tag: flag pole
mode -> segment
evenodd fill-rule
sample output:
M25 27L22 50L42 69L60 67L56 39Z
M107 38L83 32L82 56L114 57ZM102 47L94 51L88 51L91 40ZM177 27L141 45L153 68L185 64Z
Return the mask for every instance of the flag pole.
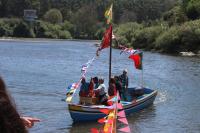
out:
M111 64L112 60L112 26L111 24L111 29L110 42L110 50L109 63L109 81L110 83L112 69L112 62Z
M141 58L142 65L141 63L142 67L142 89L144 87L144 83L143 70L143 52L142 55L142 60Z

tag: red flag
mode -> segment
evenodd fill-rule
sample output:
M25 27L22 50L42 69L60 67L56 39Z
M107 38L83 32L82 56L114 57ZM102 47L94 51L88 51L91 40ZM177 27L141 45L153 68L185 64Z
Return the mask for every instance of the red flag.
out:
M101 50L110 46L111 41L112 37L112 25L110 25L108 29L106 31L103 38L100 49Z
M91 133L99 133L98 129L94 128L91 128Z
M133 54L128 57L133 60L135 64L136 69L140 69L141 71L142 67L142 52L138 54Z
M126 127L119 129L118 130L122 132L129 133L130 133L130 129L128 125L127 127Z

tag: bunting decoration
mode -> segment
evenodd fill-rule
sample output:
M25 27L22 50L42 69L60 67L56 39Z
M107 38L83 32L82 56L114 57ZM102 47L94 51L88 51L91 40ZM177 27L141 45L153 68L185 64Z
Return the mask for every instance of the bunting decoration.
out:
M93 58L86 63L87 64L82 65L81 70L82 76L81 74L81 79L78 81L80 82L74 83L69 86L68 87L66 90L67 91L66 96L66 100L64 101L69 102L71 102L74 94L75 94L76 91L79 87L83 77L85 77L86 74L88 69L95 59L95 57L93 57Z
M104 124L103 131L100 132L100 131L96 129L94 131L94 128L91 129L91 133L117 133L116 128L117 130L117 120L127 126L124 127L119 129L118 130L122 132L129 133L131 132L129 126L125 113L125 112L121 103L118 103L118 101L120 98L119 93L116 94L118 95L109 100L113 102L112 108L108 108L100 109L101 112L107 115L107 116L98 120L98 121L100 124ZM121 110L119 113L118 110Z
M126 127L119 129L118 130L122 132L129 133L130 133L130 129L128 125L127 127Z
M81 71L82 73L82 77L85 77L86 72L87 74L87 69L88 69L95 59L95 57L94 57L90 60L88 60L88 62L86 64L82 65Z
M134 48L125 48L119 53L121 54L125 52L125 53L130 54L134 54L139 51L137 50L132 49Z
M110 8L106 10L105 15L104 13L106 20L107 18L107 22L105 23L110 24L111 24L112 20L112 16L114 16L112 14L113 4L111 4Z

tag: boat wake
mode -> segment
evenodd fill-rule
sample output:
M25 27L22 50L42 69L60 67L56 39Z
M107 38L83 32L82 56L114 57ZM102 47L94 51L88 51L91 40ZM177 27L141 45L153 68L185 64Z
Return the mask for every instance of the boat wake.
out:
M158 92L157 98L154 103L154 104L158 104L163 103L167 100L167 91L160 91L162 92Z

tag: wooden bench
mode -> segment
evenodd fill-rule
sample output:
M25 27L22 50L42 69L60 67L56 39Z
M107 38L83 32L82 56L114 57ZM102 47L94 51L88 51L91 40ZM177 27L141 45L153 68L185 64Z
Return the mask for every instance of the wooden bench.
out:
M98 98L94 97L80 97L80 104L87 105L94 105L98 103Z

